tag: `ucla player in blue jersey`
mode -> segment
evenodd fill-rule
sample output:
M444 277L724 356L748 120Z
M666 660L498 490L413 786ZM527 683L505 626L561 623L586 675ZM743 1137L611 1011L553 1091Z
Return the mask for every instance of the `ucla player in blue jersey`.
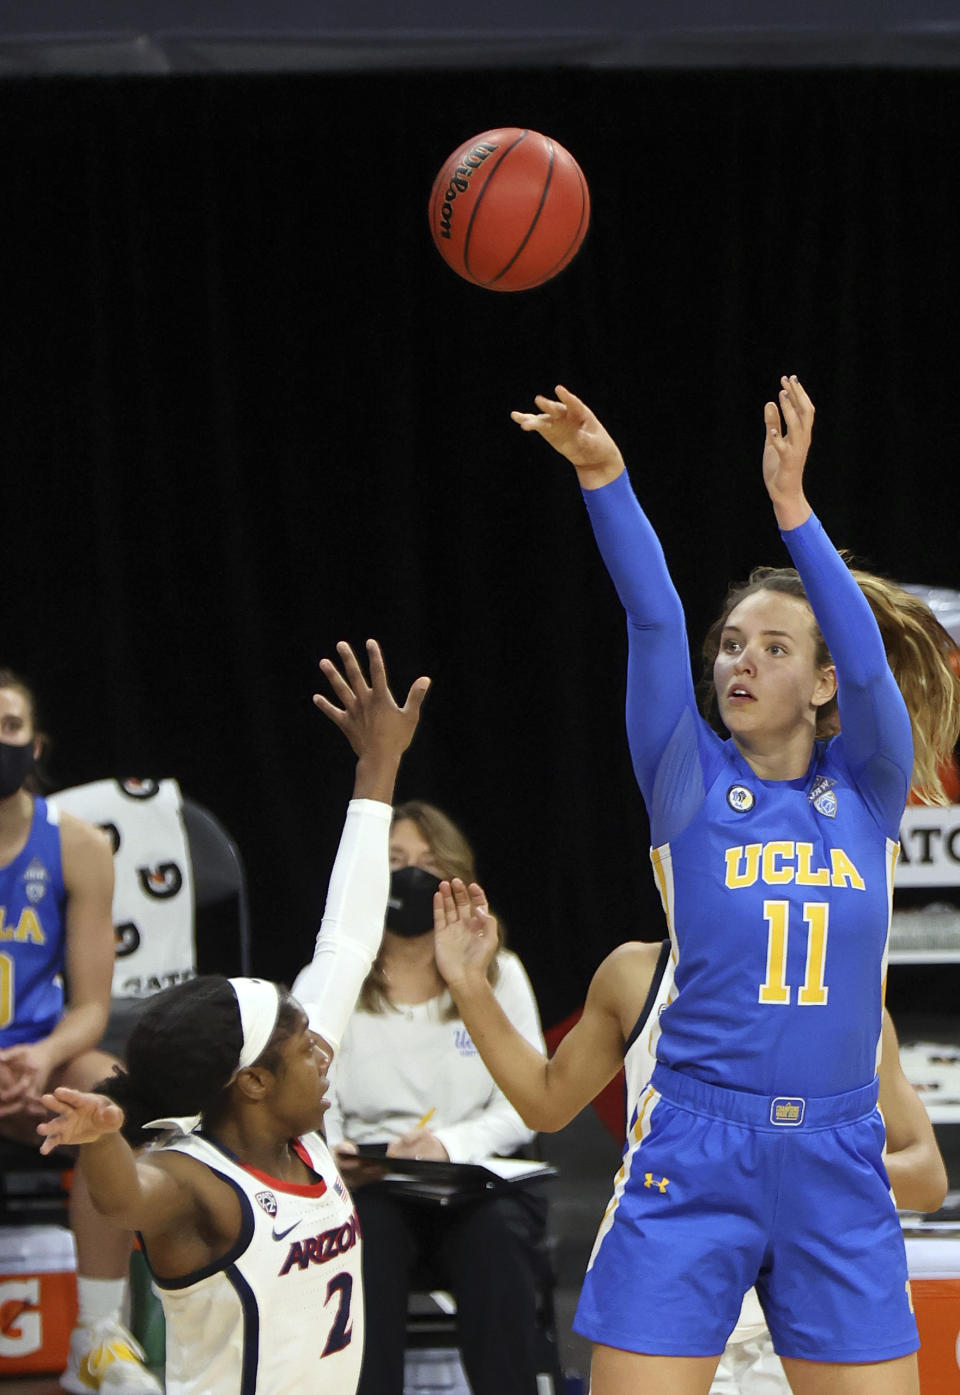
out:
M357 1387L364 1333L359 1227L352 1202L321 1135L328 1067L381 939L389 883L388 844L394 786L400 760L414 734L429 680L417 679L400 708L390 693L379 647L368 641L369 685L349 645L338 645L343 674L327 659L321 665L342 707L319 695L313 700L345 734L357 756L355 784L333 872L303 1007L276 983L206 976L166 990L151 1000L128 1041L125 1071L99 1084L98 1093L60 1088L42 1098L55 1117L39 1125L45 1153L58 1144L79 1145L81 1170L100 1213L140 1232L167 1318L166 1395L351 1395ZM158 1139L156 1146L137 1156L126 1139L137 1145Z
M96 1049L106 1027L114 956L114 939L111 909L113 876L112 851L101 831L67 813L56 813L29 787L43 739L37 734L33 694L23 680L7 669L0 669L0 1133L17 1141L35 1144L37 1119L45 1114L38 1097L58 1084L86 1090L111 1070L114 1058ZM117 1395L159 1395L160 1385L142 1363L142 1352L120 1322L133 1235L112 1226L94 1211L84 1181L78 1178L70 1197L70 1219L77 1246L78 1322L71 1336L69 1364L61 1382L71 1391L111 1390Z
M627 723L633 765L650 817L653 862L675 955L676 998L661 1014L656 1066L639 1107L635 1142L593 1252L576 1324L594 1342L593 1395L703 1395L750 1286L756 1284L777 1350L797 1393L910 1395L917 1390L916 1345L903 1243L882 1160L883 1128L876 1103L883 989L898 825L911 784L938 797L937 763L954 745L960 708L946 635L916 599L883 582L853 577L827 538L803 494L814 407L796 378L784 378L777 401L764 407L763 480L796 570L765 570L729 599L718 627L712 681L725 741L697 713L683 614L657 539L633 494L616 445L589 409L565 388L512 417L524 430L539 433L575 466L598 543L627 613L629 641Z
M486 981L486 967L496 950L497 934L482 888L457 880L441 883L434 914L437 959L477 1049L497 1083L531 1127L548 1132L563 1128L624 1068L626 1140L624 1169L631 1164L642 1101L655 1064L661 1014L675 996L675 962L670 943L625 942L606 957L593 976L581 1015L548 1060L525 1040L501 1010ZM888 1138L884 1160L898 1207L928 1213L942 1206L949 1181L927 1112L901 1069L895 1029L885 1009L881 1058L878 1072L879 1102ZM753 1289L744 1298L737 1324L729 1338L710 1395L766 1395L789 1389ZM644 1186L660 1189L664 1179L644 1173Z

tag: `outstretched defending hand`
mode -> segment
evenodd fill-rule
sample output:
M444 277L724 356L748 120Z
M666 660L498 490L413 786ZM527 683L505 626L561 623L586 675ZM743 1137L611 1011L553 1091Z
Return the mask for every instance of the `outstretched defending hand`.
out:
M93 1142L107 1134L119 1131L124 1121L123 1110L105 1095L79 1091L68 1087L59 1087L51 1094L45 1094L40 1098L43 1105L57 1115L54 1119L38 1124L37 1131L46 1138L40 1148L41 1154L47 1154L60 1145L77 1145Z
M475 881L467 887L460 878L442 881L434 897L434 943L436 964L440 973L452 991L467 984L471 980L484 979L489 965L497 951L499 944L496 918L490 914L484 890Z
M320 660L320 667L343 706L338 707L321 694L314 694L313 703L343 731L358 758L358 783L363 769L371 790L355 790L355 797L382 798L388 803L392 801L393 781L400 758L411 742L417 727L423 701L430 684L430 678L420 677L412 684L402 707L398 705L389 689L382 653L376 641L371 639L366 643L370 675L369 684L350 645L344 641L338 642L337 651L343 666L343 674L330 658ZM386 794L373 792L382 782L380 770L389 777L389 790Z
M811 511L803 490L803 473L810 445L815 411L813 404L797 378L782 376L779 403L767 402L764 408L765 438L762 463L764 481L780 527L785 530L794 528L805 522ZM781 431L781 410L786 431Z
M539 394L534 398L539 413L511 412L511 418L525 431L536 431L574 465L583 487L589 489L598 488L615 478L624 470L624 463L618 447L591 410L578 398L561 385L556 386L557 401Z

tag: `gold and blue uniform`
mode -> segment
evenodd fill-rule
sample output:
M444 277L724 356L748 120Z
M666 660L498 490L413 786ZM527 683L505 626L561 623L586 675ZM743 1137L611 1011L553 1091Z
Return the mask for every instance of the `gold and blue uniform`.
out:
M842 734L815 745L807 772L795 781L761 781L730 741L719 738L697 713L682 611L659 545L624 476L584 496L598 542L627 613L629 644L627 723L632 759L650 818L654 872L664 905L675 964L676 997L659 1013L654 1074L636 1110L614 1196L598 1236L578 1310L577 1329L598 1343L651 1354L712 1355L722 1351L747 1289L756 1283L779 1354L810 1360L864 1362L893 1358L917 1349L902 1239L882 1160L883 1128L876 1104L882 1004L897 836L912 769L911 725L869 606L815 517L783 535L836 666Z
M51 1033L64 1011L65 906L66 896L63 879L58 815L42 798L36 797L30 831L24 848L10 863L0 868L0 1047L42 1040Z

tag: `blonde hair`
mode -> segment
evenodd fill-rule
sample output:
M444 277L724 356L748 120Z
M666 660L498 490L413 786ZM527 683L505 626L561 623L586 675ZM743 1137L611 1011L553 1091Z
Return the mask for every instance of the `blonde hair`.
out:
M960 673L957 668L957 646L923 600L880 576L851 567L852 573L871 606L885 646L888 661L908 709L914 740L914 764L910 790L922 803L944 805L951 802L944 789L941 770L951 756L960 732Z
M433 861L443 879L457 877L468 884L476 879L475 856L472 847L459 827L439 808L423 801L413 800L394 807L392 825L404 820L413 822L424 841L429 845ZM361 1010L377 1013L395 1009L389 998L380 950L360 991L358 1006ZM451 997L441 1013L441 1020L456 1020L461 1015ZM487 971L488 981L494 986L499 979L499 963L495 955ZM498 942L501 949L504 944L503 929L498 920Z
M878 625L890 667L906 704L915 744L910 793L924 803L946 805L951 802L944 789L941 771L952 755L960 730L960 674L956 665L958 647L924 601L885 578L852 566L846 553L841 553L871 608ZM747 596L759 590L772 590L795 596L810 605L797 570L790 568L756 567L746 582L730 588L721 614L709 630L703 646L704 672L700 687L705 715L714 715L716 702L712 676L722 630L732 610ZM835 697L818 710L816 735L824 739L837 733L840 727ZM818 668L831 663L831 656L811 610Z

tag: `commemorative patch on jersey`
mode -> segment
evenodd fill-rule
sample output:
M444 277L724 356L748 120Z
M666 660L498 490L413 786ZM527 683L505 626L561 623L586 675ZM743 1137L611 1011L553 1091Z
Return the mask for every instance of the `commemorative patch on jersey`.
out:
M49 874L45 866L38 858L34 857L23 873L25 895L31 905L36 905L45 896L49 882Z
M754 793L747 787L740 784L735 784L728 789L726 797L729 807L739 813L747 813L754 807L755 801Z
M275 1195L270 1191L264 1191L256 1193L255 1199L265 1213L272 1217L276 1216L278 1207Z
M832 818L836 816L838 806L837 797L832 788L836 781L824 776L819 776L812 786L808 797L817 811L827 817Z

